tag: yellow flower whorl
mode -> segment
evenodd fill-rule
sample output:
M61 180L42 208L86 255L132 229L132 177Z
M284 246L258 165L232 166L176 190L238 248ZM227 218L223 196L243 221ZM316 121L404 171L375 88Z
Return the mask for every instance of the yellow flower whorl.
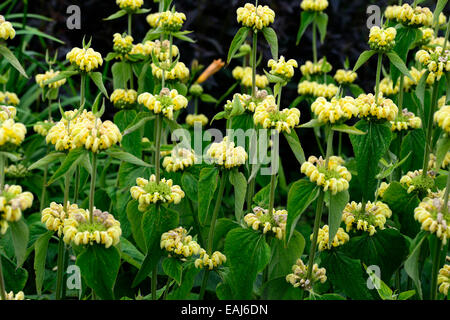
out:
M194 127L195 123L198 122L200 123L202 127L206 126L208 123L208 119L204 114L200 114L194 115L195 114L190 114L186 116L186 124L191 127Z
M135 11L138 9L140 9L143 4L144 4L144 0L116 0L116 4L122 9L126 10Z
M81 71L90 72L95 70L104 63L101 54L95 51L91 48L86 49L82 49L75 47L66 55L66 59L70 61L71 64L77 66Z
M450 107L449 105L445 105L435 112L434 117L434 122L438 124L438 126L444 130L447 134L450 133Z
M442 46L437 46L435 47L431 47L424 50L419 50L416 54L415 59L428 69L433 78L439 81L444 74L450 71L450 50L447 49L444 51Z
M314 11L319 12L323 11L327 8L329 4L327 0L302 0L301 5L302 10L307 11Z
M138 96L138 103L144 105L148 109L153 112L157 114L161 113L169 119L173 119L173 112L187 107L188 102L185 96L179 95L177 90L175 89L170 90L166 88L163 88L159 95L155 96L147 92L143 93Z
M250 3L246 3L244 6L237 9L237 22L242 24L244 26L251 28L260 30L274 22L275 16L275 12L267 6L258 5L257 7Z
M10 293L5 292L6 294L6 300L25 300L25 296L23 292L24 291L20 291L16 294L15 295L13 291L8 292ZM1 301L1 296L0 299Z
M329 229L328 225L324 225L323 227L319 229L318 238L317 240L318 246L319 251L329 250L333 247L337 247L343 245L349 241L349 235L345 232L343 228L339 228L331 244L331 247L329 244ZM311 241L313 236L311 233Z
M290 283L294 288L300 287L307 290L310 290L315 282L325 283L327 279L326 272L326 268L319 268L318 264L314 264L311 276L311 279L307 279L308 267L309 266L305 265L301 259L298 259L295 265L292 266L292 273L286 276L286 281Z
M448 212L444 214L444 202L443 197L439 195L438 197L428 197L424 198L417 208L415 208L414 213L414 217L418 222L422 224L421 228L431 233L435 233L437 237L441 239L444 246L447 242L447 239L450 238L450 230L449 226L450 222L450 216Z
M181 170L181 171L193 165L195 161L195 154L193 150L179 147L174 147L169 156L164 157L162 165L167 172L175 172Z
M317 117L320 122L325 123L334 123L348 120L349 119L358 115L359 108L357 106L354 98L347 96L348 97L339 98L333 97L330 102L322 97L317 98L311 106L311 110Z
M445 264L439 271L437 283L439 287L439 292L446 296L448 296L448 294L450 286L450 266L449 264Z
M122 55L125 55L129 53L133 48L133 42L134 40L132 36L128 35L122 35L118 33L113 34L113 50L118 53Z
M232 70L233 79L234 78L240 81L243 86L248 87L252 87L252 69L249 67L241 68L243 67L239 66ZM266 88L269 84L269 82L268 78L264 75L262 75L256 74L255 79L255 84L257 88L262 89Z
M417 6L414 8L406 3L401 6L396 5L387 7L385 13L386 18L390 20L394 20L405 25L412 26L431 26L433 23L433 12L429 8L425 7Z
M348 70L338 69L334 77L337 83L342 84L350 84L354 82L357 78L357 73L352 71L353 70Z
M372 94L362 94L355 100L359 110L359 115L360 117L381 119L385 119L389 121L393 121L397 116L398 112L398 108L392 100L385 98L380 95L378 99L378 105L375 101L375 96Z
M187 81L189 78L190 71L189 70L183 62L177 62L174 68L169 72L164 72L165 79L168 80L179 80L183 82ZM153 76L161 80L163 75L163 69L160 68L153 63L151 64ZM166 63L165 61L163 64Z
M244 220L248 227L250 227L254 230L259 230L261 229L264 234L268 233L270 231L276 238L280 240L284 239L288 212L285 210L277 210L273 209L272 215L269 215L268 209L264 209L260 207L253 208L253 213L249 213L244 216Z
M137 100L137 96L138 96L136 91L132 89L116 89L111 95L109 100L113 103L115 107L122 108L126 108L130 107L135 104Z
M274 97L271 95L266 97L260 102L256 106L253 118L255 125L261 125L264 129L273 128L280 132L284 131L288 133L299 124L300 120L300 111L296 108L286 108L282 110L279 110Z
M382 29L377 26L375 26L370 29L369 40L369 44L372 50L376 50L382 52L390 51L395 45L395 40L397 32L395 28L390 27L386 29Z
M406 108L404 109L403 109L401 114L399 113L395 120L391 121L391 130L394 131L399 131L411 129L417 129L422 127L422 123L421 118L417 117L411 112L409 112Z
M280 56L277 62L273 59L268 60L268 67L271 68L270 73L276 76L280 77L284 79L289 79L293 77L294 75L294 68L295 68L299 67L296 61L297 60L291 59L287 61L285 60L284 56Z
M370 237L376 233L376 227L383 231L386 219L391 217L392 212L386 204L380 201L373 203L369 201L367 202L364 211L362 208L362 204L352 201L346 205L342 215L342 220L346 225L346 231L348 232L356 227L357 230L362 230L369 233Z
M196 241L192 240L192 236L188 235L188 233L186 229L182 227L177 228L169 231L162 234L160 242L160 247L168 252L169 252L169 256L173 256L178 257L184 260L189 257L200 254L201 248L199 244Z
M300 66L301 73L308 78L313 75L318 75L330 72L332 68L331 64L323 58L316 63L311 62L313 61L306 61L305 65Z
M248 158L247 153L244 148L240 146L236 147L235 146L234 142L230 141L228 135L220 142L216 143L212 143L207 151L207 155L214 164L225 167L227 169L240 166L244 164Z
M77 204L72 204L68 203L68 212L65 212L63 205L55 202L51 202L49 207L45 208L41 213L41 222L45 224L47 230L57 232L59 238L63 232L64 224L64 220L69 218L71 212L75 212L79 209Z
M5 16L0 15L0 39L6 40L11 39L12 39L15 37L16 33L11 23L5 20L4 17Z
M0 104L3 104L13 106L17 106L20 102L20 100L15 93L12 93L7 91L5 92L0 92Z
M45 72L44 74L40 74L36 75L35 80L38 85L42 88L46 87L45 86L44 82L48 80L50 80L57 76L60 72L61 71L56 71L56 72L51 69L50 70ZM51 83L47 85L48 88L55 89L60 87L65 84L67 80L65 78Z
M169 11L165 11L165 12L149 14L146 19L149 24L152 28L161 28L167 31L179 31L182 27L186 18L185 14L183 13Z
M220 252L216 250L210 257L203 248L200 251L200 258L195 260L195 267L199 269L203 269L208 268L206 269L212 270L217 268L226 262L226 256Z
M336 95L339 89L336 85L332 84L320 84L314 81L305 81L307 80L300 82L298 85L298 91L299 95L308 95L316 97L324 97L328 99L330 99Z
M7 144L11 144L17 146L21 144L24 140L27 131L25 125L21 123L17 123L12 119L8 119L0 123L0 147L4 146Z
M32 192L22 192L22 187L18 185L5 185L3 189L0 194L0 234L5 234L7 230L8 226L8 222L15 222L19 220L22 216L22 211L23 211L31 207L34 199Z

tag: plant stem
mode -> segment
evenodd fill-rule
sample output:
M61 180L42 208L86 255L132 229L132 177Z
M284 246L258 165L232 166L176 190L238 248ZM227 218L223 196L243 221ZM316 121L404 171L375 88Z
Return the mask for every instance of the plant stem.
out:
M80 180L80 167L78 166L76 167L75 176L75 182L74 195L72 203L77 203L78 199L79 190Z
M270 186L270 191L269 204L268 211L270 216L274 215L273 214L274 204L275 196L275 192L278 175L273 173L272 173L271 177Z
M216 222L221 205L226 183L228 179L228 171L224 170L222 173L220 180L220 184L211 221L208 238L207 247L207 253L210 257L212 255L214 235L215 228ZM209 270L206 270L204 276L200 292L199 299L203 299L209 275Z
M313 58L313 62L316 63L317 63L318 58L317 55L317 42L316 37L317 39L316 30L316 23L313 19L312 28L312 44Z
M93 208L95 204L94 202L95 194L95 188L97 169L97 154L93 152L92 157L92 171L90 187L89 204L89 206L90 222L93 223Z
M132 14L130 13L128 13L128 35L131 36L132 36Z
M424 178L427 176L428 166L429 159L432 147L433 120L433 116L435 112L437 104L438 92L438 82L436 81L433 86L432 91L432 97L431 104L428 116L427 130L426 137L425 153L424 158L422 175Z
M444 215L448 213L448 204L449 200L450 182L450 172L449 170L447 180L446 187L443 199L444 201L443 213Z
M331 126L329 126L327 130L328 130L327 137L327 149L325 163L325 168L329 168L328 167L329 158L332 156L333 152L333 142L334 132L331 128Z
M317 202L316 207L315 219L313 233L313 238L311 242L310 252L309 257L307 273L307 279L311 280L312 271L317 247L317 243L318 233L320 226L322 216L323 208L324 196L325 194L322 188L320 191Z
M1 155L0 156L0 191L2 191L4 186L5 178L5 156Z
M430 290L430 300L436 300L437 294L437 281L440 264L440 254L442 247L442 243L439 238L437 238L437 242L435 250L432 253L432 276Z
M159 183L160 181L160 161L161 153L160 155L161 137L161 116L160 114L156 114L155 119L156 134L155 141L155 170L156 182Z
M3 273L2 268L2 259L0 254L0 300L6 301L6 291L5 286Z
M253 36L252 55L252 98L255 98L256 94L256 67L257 47L257 34L254 30L253 32Z
M85 75L82 71L81 75L80 92L80 109L84 109L85 101L85 96L86 82L85 78L87 77Z
M379 99L378 98L379 94L380 80L381 76L382 62L383 54L379 52L378 57L377 69L376 78L376 83L375 98L375 102L378 107L378 103Z
M195 226L196 231L200 242L202 245L205 245L202 234L201 233L200 224L198 218L198 212L196 211L195 210L191 199L188 198L188 202L190 209L191 210Z

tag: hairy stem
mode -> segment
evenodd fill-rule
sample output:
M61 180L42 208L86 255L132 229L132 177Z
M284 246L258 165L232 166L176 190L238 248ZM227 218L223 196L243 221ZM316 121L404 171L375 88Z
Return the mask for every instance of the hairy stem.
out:
M316 63L317 63L318 59L317 52L317 36L316 23L317 22L313 21L312 26L312 44L313 58L313 62Z
M160 155L161 139L161 135L162 127L161 123L162 121L161 116L160 114L156 114L155 119L156 132L155 143L155 174L157 183L161 182L160 181L160 161L161 153Z
M314 263L317 246L318 231L319 231L322 216L323 208L324 196L325 194L322 188L320 191L317 202L316 207L315 219L313 232L313 236L310 249L308 265L307 274L307 279L311 280L312 271Z
M433 117L437 106L438 94L438 82L436 81L433 86L432 91L432 96L430 108L427 121L426 136L426 141L424 158L422 176L425 178L427 175L428 168L428 164L432 147L433 125Z
M90 187L89 202L89 208L90 222L93 223L93 208L95 204L94 202L95 198L95 187L97 171L97 154L93 152L92 157L92 171Z
M257 34L254 30L253 35L252 55L252 98L255 98L256 94L256 67L257 47Z

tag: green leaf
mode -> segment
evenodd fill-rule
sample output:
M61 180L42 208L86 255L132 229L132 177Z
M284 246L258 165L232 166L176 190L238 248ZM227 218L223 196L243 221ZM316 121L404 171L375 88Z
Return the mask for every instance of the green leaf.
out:
M255 194L252 200L257 206L264 207L268 207L269 203L270 191L270 183L264 187ZM275 187L275 189L278 183L278 178L277 176Z
M420 40L422 37L422 33L417 28L413 28L406 26L401 26L397 28L397 33L395 41L395 45L393 49L393 52L397 53L399 58L405 63L407 62L407 58L409 50L413 48L416 42L416 40ZM390 65L391 74L391 78L393 83L397 83L400 73L399 69L392 63Z
M349 201L350 196L348 190L344 190L334 195L330 194L329 217L328 215L329 237L329 244L330 246L338 230L341 223L342 217L342 213L346 205Z
M359 57L354 67L353 71L355 72L365 63L377 52L373 50L366 50L368 51L364 51Z
M82 161L82 158L88 156L88 152L86 149L82 148L77 148L70 151L59 168L58 169L53 175L48 182L47 185L49 185L70 172L75 169L78 164Z
M420 299L423 299L423 295L422 290L419 269L419 259L420 255L421 247L428 234L426 231L423 230L418 233L416 237L413 241L410 246L410 253L404 264L405 270L408 275L413 281Z
M433 25L437 24L439 21L439 17L442 12L447 4L448 0L438 0L438 2L437 2L433 17Z
M287 204L287 208L288 214L286 226L286 236L285 240L288 244L294 232L296 225L302 214L308 207L317 197L319 193L319 187L315 184L308 180L302 179L292 184L288 194Z
M147 163L133 155L127 152L123 151L115 151L110 149L105 151L105 153L112 157L120 160L126 162L140 166L147 167L153 167L153 165Z
M297 160L300 164L300 165L304 163L306 161L305 158L304 152L297 134L295 130L293 128L290 133L288 133L283 131L283 133Z
M206 103L217 103L218 101L217 99L212 96L208 94L203 94L200 96L200 100Z
M393 293L393 291L378 277L377 276L371 269L368 269L364 264L364 267L371 280L373 284L379 284L379 288L378 286L374 286L382 300L395 300Z
M325 124L321 122L317 119L313 119L308 122L301 125L300 124L300 128L315 128L320 127L324 125Z
M225 240L225 254L227 258L227 262L230 266L230 270L226 277L225 281L230 287L233 295L233 299L246 300L252 298L253 285L256 279L257 274L263 270L269 262L271 253L270 248L265 241L262 233L256 232L251 229L236 228L229 232Z
M48 231L40 236L34 245L35 253L34 264L34 268L36 276L35 278L37 294L41 296L42 286L44 282L45 265L49 241L53 235L53 231Z
M181 179L182 189L186 194L188 198L194 202L198 202L198 181L194 175L186 171L182 175Z
M11 51L4 45L0 45L0 55L4 57L21 75L28 79L29 78L25 71L20 63Z
M119 18L127 14L128 13L124 10L120 10L111 15L106 18L102 19L106 21L109 20L114 20Z
M227 60L227 63L229 63L246 39L248 35L250 29L247 27L241 27L238 31L233 39L229 49Z
M52 78L44 82L44 85L48 85L55 82L65 79L67 79L75 75L79 74L79 72L77 71L73 71L67 70L65 71L61 71L59 74Z
M411 153L411 155L402 165L402 169L405 171L411 171L422 168L424 156L424 151L426 143L425 132L421 129L417 129L409 132L403 139L401 143L401 149L400 156L405 158L407 154Z
M392 64L403 74L407 76L412 79L413 79L409 72L409 71L402 59L393 51L389 51L391 52L386 52L386 54Z
M408 291L402 292L398 295L397 300L407 300L412 297L416 294L416 291L414 290L410 290Z
M335 131L342 132L355 135L364 135L368 133L358 129L354 126L349 126L345 124L341 124L337 125L333 125L331 128Z
M139 129L143 126L149 121L155 119L155 117L153 116L149 116L147 117L141 118L136 124L132 124L124 131L123 136L127 135Z
M328 15L325 13L321 12L316 15L315 19L320 35L321 42L323 43L327 32L328 19Z
M10 152L1 151L0 154L2 156L6 157L15 162L19 161L21 159L20 156L17 155Z
M302 300L302 297L301 297L303 290L299 288L294 288L291 284L286 281L286 277L284 276L278 278L270 280L263 284L261 299L266 300Z
M109 248L106 248L102 245L90 245L81 254L77 256L76 265L80 267L81 274L89 287L93 289L96 294L101 298L106 300L110 300L114 299L113 289L116 281L120 265L120 252L113 246Z
M436 169L441 168L442 164L443 161L447 154L450 150L450 139L447 135L443 135L438 141L437 145L436 158Z
M92 72L90 73L89 74L90 78L91 78L101 92L108 98L109 98L108 94L105 87L103 83L103 77L101 73L99 72Z
M272 56L275 61L279 60L278 59L278 38L276 32L270 27L265 27L261 30L264 36L270 47Z
M416 88L415 93L416 96L419 100L421 104L423 111L425 98L426 81L431 71L427 70L426 71L422 76L419 81Z
M236 221L241 221L243 214L243 206L244 206L247 187L247 181L243 173L236 170L230 172L229 178L230 182L234 187L235 201L235 213Z
M217 168L213 167L214 168L203 168L200 173L198 184L198 209L199 221L201 225L205 225L207 221L210 205L216 190L218 182L219 176L219 172Z
M163 206L153 206L143 214L141 226L147 249L147 254L153 254L159 247L161 236L163 233L173 229L178 226L179 220L179 216L178 212L170 209Z
M176 32L171 34L173 35L173 36L183 41L189 42L191 43L195 43L196 41L184 35L184 34L180 32Z
M26 283L28 278L28 273L26 269L18 267L6 256L0 253L0 258L2 261L3 273L5 284L5 288L7 292L12 291L16 293L24 289Z
M182 280L182 276L183 268L181 263L175 258L167 258L163 260L162 265L163 271L170 277L176 281L178 285L180 285Z
M65 153L61 152L52 152L54 153L50 153L44 157L30 165L28 169L28 170L32 171L31 170L38 168L42 169L49 164L65 156Z
M366 200L370 200L373 199L377 183L375 176L377 175L379 171L378 162L388 149L391 141L391 135L392 135L390 127L387 123L380 124L371 122L365 120L361 120L354 126L360 130L368 133L365 135L350 135L350 139L353 147L357 164L358 179L360 183L364 187L362 191Z
M131 69L130 64L129 64L125 62L116 62L112 65L111 70L113 78L113 85L114 89L116 89L125 88L127 83L130 78L131 74Z
M9 228L11 231L12 239L15 252L15 255L17 263L17 267L21 267L25 260L26 256L28 240L29 240L29 230L27 225L24 219L22 219L16 222L9 223Z
M130 223L131 228L133 237L137 245L143 252L147 252L146 244L141 226L143 213L138 210L138 200L133 200L128 203L126 210L128 219Z
M296 45L298 45L303 35L307 28L313 21L315 16L314 13L307 11L302 11L301 14L300 22L300 26L297 34Z

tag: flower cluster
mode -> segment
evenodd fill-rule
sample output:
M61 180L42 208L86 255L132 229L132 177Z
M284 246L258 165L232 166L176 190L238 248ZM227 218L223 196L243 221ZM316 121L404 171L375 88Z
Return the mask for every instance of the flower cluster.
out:
M326 97L324 98L330 99L336 95L339 89L336 85L332 84L321 84L317 82L313 81L303 81L299 83L298 87L298 91L299 95L307 95L317 97Z
M17 146L21 144L25 138L25 135L27 131L25 125L21 123L17 123L12 119L8 119L0 122L0 148L3 147L8 148L10 145Z
M183 170L193 165L195 161L195 154L193 150L180 147L176 147L171 150L170 156L165 157L163 160L162 165L167 172L175 172L179 170Z
M5 20L4 16L0 15L0 39L6 40L11 39L12 39L15 37L16 33L11 23Z
M68 213L68 217L64 221L63 233L64 237L63 239L66 244L70 244L72 242L76 245L88 245L101 244L108 248L119 243L122 232L119 221L118 221L110 214L94 208L91 222L91 219L89 210L78 208L72 208L74 203Z
M49 131L54 124L54 122L46 120L38 122L33 126L33 130L40 135L46 137Z
M217 165L222 166L227 169L240 166L244 164L248 158L248 155L244 148L240 146L235 147L234 142L230 141L228 135L220 142L216 143L212 143L207 152L207 156L211 159L213 163Z
M3 104L11 106L17 106L20 102L20 101L16 94L7 91L5 92L0 92L0 104Z
M200 251L200 258L196 259L195 263L195 267L199 269L203 269L206 268L210 270L217 268L226 262L226 256L220 252L216 250L210 257L203 248Z
M232 75L236 80L240 81L243 86L246 87L252 87L252 68L248 67L242 68L244 67L238 66L232 71ZM255 83L256 87L262 89L267 87L269 83L269 81L265 75L262 75L256 74L255 79Z
M237 22L242 24L247 27L260 30L274 22L275 16L275 12L267 6L263 6L259 5L258 7L250 3L246 3L244 6L237 9Z
M391 130L394 131L399 131L411 129L417 129L421 127L422 123L421 118L420 118L416 116L411 112L409 112L406 108L401 111L403 112L398 114L395 120L391 121L391 126L392 124Z
M327 8L329 4L327 0L302 0L301 5L302 10L307 11L315 11L319 12L323 11Z
M305 174L310 180L312 182L323 188L324 191L330 190L333 195L349 188L349 182L351 179L351 174L345 167L341 165L343 162L342 158L333 156L328 160L328 166L326 166L326 161L321 157L310 156L307 161L304 162L301 167L301 172Z
M70 213L79 210L83 210L78 208L77 204L73 204L71 205L68 203L67 213L64 209L63 205L55 202L51 202L50 206L44 209L41 213L41 222L45 224L45 225L48 230L57 232L59 237L60 237L63 231L64 223L65 219L69 218Z
M164 72L164 76L166 80L179 80L183 82L187 80L189 77L189 70L183 62L177 62L173 69L168 72L163 70L164 69L157 66L153 63L151 64L153 76L160 80L162 79ZM168 61L161 63L160 67L169 67L168 65Z
M36 75L35 79L37 84L42 88L43 88L47 85L44 84L45 81L50 80L54 78L59 75L60 71L56 71L56 72L51 69L50 70L45 72L44 74L40 74ZM62 86L66 83L66 78L59 80L48 84L47 87L52 89L56 89Z
M25 297L23 291L20 291L16 294L15 295L13 291L8 292L10 293L6 293L6 300L25 300ZM1 301L1 296L0 299Z
M273 59L268 60L268 67L271 68L270 73L271 74L282 78L286 80L291 79L294 75L294 68L295 68L299 67L296 61L297 60L291 59L287 61L285 60L284 56L280 56L277 62Z
M450 286L450 265L446 263L439 271L437 282L439 286L439 292L446 296L448 296L448 294Z
M414 217L418 222L422 224L421 228L431 233L435 233L437 237L441 239L444 245L447 243L447 239L450 238L450 217L449 213L444 210L444 201L442 196L434 198L430 197L426 197L419 205L414 211ZM450 203L450 200L447 204L447 207Z
M426 69L419 70L414 67L412 67L410 71L409 69L410 74L413 79L410 78L406 76L404 78L404 90L409 91L413 86L417 86L422 76L426 73ZM432 73L430 73L427 78L426 83L427 85L431 85L434 83L435 79L435 75Z
M135 11L143 6L144 0L116 0L116 4L119 5L120 8L126 10Z
M415 9L406 3L401 6L396 5L387 7L385 13L386 18L390 20L394 20L405 25L412 26L431 26L433 22L433 13L428 7L415 6Z
M4 121L10 119L14 119L16 115L17 111L15 107L11 106L6 106L0 105L0 121Z
M357 77L357 73L351 70L348 70L338 69L334 77L337 83L342 84L349 84L353 83L356 79Z
M347 242L349 241L349 235L341 228L339 228L330 246L329 241L329 229L328 225L324 225L323 227L319 229L317 241L318 245L319 251L329 250L333 247L337 247L343 245ZM311 241L313 236L311 233Z
M391 99L385 98L380 95L378 99L378 103L376 103L374 94L362 94L355 100L359 110L359 116L361 117L377 119L384 119L389 121L393 121L397 116L398 112L398 108L395 104Z
M156 181L156 177L153 173L149 180L142 178L137 178L136 181L137 186L131 187L130 191L132 198L138 200L139 203L138 210L142 212L145 212L151 204L154 204L158 202L178 204L185 195L180 186L174 185L171 179L167 180L163 178L158 182Z
M22 211L31 207L33 200L33 194L29 192L22 192L22 187L18 185L5 185L3 189L0 194L0 234L5 234L8 227L8 222L15 222L19 220L22 216Z
M124 34L124 35L118 34L120 33L115 33L113 36L113 50L123 56L129 53L133 48L133 40L134 40L132 36Z
M200 123L202 127L207 125L208 123L208 119L204 114L200 114L194 115L195 114L190 114L186 116L186 124L191 127L195 127L194 126L196 122Z
M416 54L415 58L430 71L430 74L433 74L437 81L439 81L445 72L450 72L450 50L446 49L445 52L442 46L437 46L433 48L429 48L426 50L419 50Z
M311 106L311 110L317 117L320 122L325 123L332 123L342 122L347 120L353 117L358 115L358 107L356 106L355 99L349 96L340 98L333 97L330 102L322 97L317 98Z
M376 50L381 52L385 52L390 51L394 47L396 34L397 34L396 29L391 27L386 29L382 29L377 26L375 26L370 29L369 40L369 45L372 50Z
M420 194L425 195L429 194L432 190L434 183L435 172L431 170L427 172L425 179L422 174L422 169L418 170L410 171L400 179L400 183L407 188L407 192L410 193L414 191Z
M111 94L110 99L112 103L113 103L115 107L120 108L128 108L132 106L136 103L137 99L137 95L138 96L136 91L132 89L117 89Z
M434 122L436 122L440 128L442 128L447 134L450 133L450 107L449 105L445 105L435 112L434 117Z
M353 201L347 204L343 212L342 216L342 220L346 225L346 231L348 232L356 227L357 230L362 230L369 233L370 237L371 236L376 233L376 227L383 231L386 219L391 217L392 212L386 204L380 201L372 203L373 202L368 201L364 209L362 208L362 204Z
M389 77L385 77L387 78L382 79L379 84L380 91L383 95L390 96L396 95L399 91L400 87L400 84L398 80L395 86L391 78Z
M101 54L95 51L91 48L85 49L86 48L80 49L82 48L75 47L66 55L66 59L70 61L70 63L78 68L82 71L86 72L90 72L95 70L104 63Z
M284 239L288 211L284 210L277 210L273 209L272 215L269 214L269 210L258 207L254 207L252 213L247 214L244 218L245 223L254 230L262 229L264 234L268 233L269 231L273 233L275 237L280 240Z
M22 164L19 164L15 165L11 165L5 168L5 175L9 178L17 179L18 178L23 178L29 175L29 172L27 167Z
M381 182L380 186L378 188L375 193L376 196L383 197L385 192L389 188L390 184L385 182Z
M160 93L160 94L155 96L147 92L143 93L138 96L138 103L142 104L148 109L152 111L157 114L161 113L169 119L173 119L173 112L187 107L188 101L184 96L178 94L176 89L169 90L168 88L163 88Z
M179 50L177 46L172 44L172 46L170 46L170 42L169 40L165 40L161 42L160 40L157 40L153 41L147 41L143 44L149 52L154 54L158 60L159 61L161 62L166 61L179 55Z
M330 72L332 69L332 65L323 58L318 61L318 62L314 63L311 61L306 61L306 63L300 67L301 72L303 76L309 77L313 75L318 75Z
M164 12L151 14L147 16L147 21L151 27L156 28L160 28L166 31L174 32L178 31L182 28L183 24L186 19L185 13L174 12L170 11L166 11Z
M319 268L317 263L313 265L313 269L311 275L311 279L307 279L308 268L301 259L298 259L295 265L292 266L292 273L286 276L286 281L290 283L294 288L300 287L307 290L310 290L315 282L325 283L327 279L326 274L326 268Z
M254 113L257 106L263 106L267 107L276 104L275 97L272 95L268 95L267 90L257 90L254 99L251 95L245 94L235 94L232 100L227 100L227 101L224 107L224 111L231 111L235 103L235 99L239 99L240 104L247 110Z
M172 256L179 257L183 259L190 257L193 255L197 255L200 253L201 249L200 245L196 241L192 240L192 236L188 235L188 233L186 229L182 227L177 228L169 231L162 234L160 242L160 247L168 252Z
M286 108L280 111L276 105L267 106L263 104L259 104L256 109L253 118L255 124L259 124L266 129L271 128L275 128L279 132L284 131L288 133L299 124L300 115L300 111L296 108Z

